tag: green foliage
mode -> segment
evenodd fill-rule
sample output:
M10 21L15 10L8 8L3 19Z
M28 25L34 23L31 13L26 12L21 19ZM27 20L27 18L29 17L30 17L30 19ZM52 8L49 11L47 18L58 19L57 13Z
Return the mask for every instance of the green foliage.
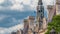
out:
M49 33L53 26L56 32L60 32L60 15L57 15L53 17L52 22L48 23L48 32L47 30L46 34L50 34Z

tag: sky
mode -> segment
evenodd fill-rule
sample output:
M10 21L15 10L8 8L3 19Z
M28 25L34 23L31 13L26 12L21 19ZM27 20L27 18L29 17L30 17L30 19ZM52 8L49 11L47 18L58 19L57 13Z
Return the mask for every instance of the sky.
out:
M23 19L27 19L28 16L36 16L36 8L38 1L39 0L0 0L0 34L8 34L13 31L19 30L21 28L22 30L23 26ZM48 12L46 8L47 8L47 5L54 5L55 4L55 0L43 0L43 4L45 9L44 14L46 18L48 13Z

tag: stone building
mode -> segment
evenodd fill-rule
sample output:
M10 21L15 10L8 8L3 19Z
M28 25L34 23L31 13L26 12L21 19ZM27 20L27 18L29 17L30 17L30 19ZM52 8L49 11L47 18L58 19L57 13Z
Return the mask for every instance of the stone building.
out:
M43 27L42 25L44 31L45 30L47 29L47 23L46 18L43 18Z
M56 0L56 15L59 15L60 13L60 0Z
M17 30L16 34L21 34L21 31L19 30Z
M28 34L33 34L33 33L32 29L28 29Z
M44 8L42 0L39 0L38 3L37 10L37 14L36 18L37 24L36 24L38 31L42 29L43 28L42 25L43 27L42 23L43 24L44 12Z
M19 29L21 30L17 30L16 34L23 34L23 30Z
M34 23L35 17L34 16L30 16L28 17L29 29L33 30L34 28Z
M16 32L11 32L11 34L16 34Z
M29 19L24 19L24 25L23 34L27 34L29 25L28 20Z
M47 27L47 23L45 18L44 15L44 8L42 0L39 0L38 3L36 15L37 15L36 18L33 16L29 16L28 19L24 19L24 34L40 34L40 32L44 32L45 31ZM35 20L36 20L36 21L35 22Z
M37 9L37 13L35 14L37 14L36 19L36 26L34 27L35 31L34 29L35 34L40 34L40 32L44 32L42 31L46 30L47 26L47 24L46 20L44 16L44 8L42 0L39 0L38 3Z
M56 10L55 5L49 5L47 6L48 12L48 22L51 22L52 20L52 18L55 14L56 16Z
M34 16L29 16L28 19L24 19L24 31L25 33L23 34L28 34L30 32L31 34L33 29L34 31L34 18L35 20Z

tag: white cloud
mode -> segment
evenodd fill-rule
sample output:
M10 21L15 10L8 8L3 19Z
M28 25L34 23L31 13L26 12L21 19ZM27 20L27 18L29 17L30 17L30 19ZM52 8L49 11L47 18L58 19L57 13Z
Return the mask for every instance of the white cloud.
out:
M15 4L9 8L13 9L11 10L23 10L23 5L17 4Z
M16 32L18 30L23 29L23 24L18 24L16 25L8 28L4 28L0 27L0 34L4 34L9 33L10 34L12 32ZM19 19L18 22L21 22Z
M9 28L10 31L16 31L22 29L23 29L23 24L19 24L15 26Z
M44 5L51 5L55 4L55 0L43 0Z
M4 0L0 0L0 4L4 2Z
M30 5L31 7L31 9L36 10L37 5L38 1L36 0L32 0Z
M31 0L23 0L23 4L28 5L32 4L31 3Z
M23 28L23 25L22 24L18 24L18 25L10 27L11 28L1 28L0 26L0 34L7 34L5 33L11 34L11 32L13 32L14 30L14 32Z
M24 5L26 5L29 6L29 8L25 8L30 10L35 10L37 4L36 2L37 2L37 0L8 0L11 1L13 5L12 6L10 6L10 9L12 9L12 10L24 10L25 6ZM0 6L0 9L4 7ZM5 6L4 8L6 8ZM9 7L9 6L8 6Z
M23 10L24 6L22 5L21 4L22 0L10 0L12 3L13 4L10 8L13 10Z
M36 10L36 8L38 0L10 0L8 1L12 1L10 2L14 5L10 6L10 9L15 10L24 10L25 6L23 5L26 5L30 7L25 9L34 10ZM55 3L55 0L43 0L44 6L49 5L49 4L52 5ZM2 2L2 1L1 0L1 2ZM6 8L6 7L5 6L5 8Z
M18 3L18 4L22 2L24 0L10 0L13 4Z
M29 8L25 8L31 10L32 10L36 8L37 2L36 4L37 0L33 1L34 0L11 0L13 4L14 5L10 8L20 10L24 10L25 6L23 5L31 6Z

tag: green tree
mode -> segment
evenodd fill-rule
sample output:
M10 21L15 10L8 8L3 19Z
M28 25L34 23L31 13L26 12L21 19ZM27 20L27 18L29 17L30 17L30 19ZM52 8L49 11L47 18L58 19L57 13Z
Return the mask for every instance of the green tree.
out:
M56 33L60 32L60 15L57 15L53 17L52 22L48 23L48 29L47 27L48 31L45 33L48 34L49 34L49 33L51 30L53 26L54 28L56 32Z

